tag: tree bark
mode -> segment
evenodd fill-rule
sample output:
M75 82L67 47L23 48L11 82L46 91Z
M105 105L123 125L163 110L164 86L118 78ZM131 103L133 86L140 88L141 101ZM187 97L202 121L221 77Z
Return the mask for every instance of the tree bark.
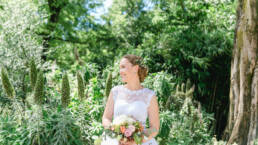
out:
M236 143L239 145L254 145L254 140L258 138L258 73L258 51L257 47L258 33L258 19L257 15L258 11L258 0L239 0L237 12L237 20L235 32L235 37L234 46L231 64L231 72L230 101L228 121L227 127L224 133L224 139L228 139L228 144Z

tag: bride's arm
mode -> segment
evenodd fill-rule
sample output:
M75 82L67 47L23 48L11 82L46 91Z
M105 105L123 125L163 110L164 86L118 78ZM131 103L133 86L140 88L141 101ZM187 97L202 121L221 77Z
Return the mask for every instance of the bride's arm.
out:
M106 104L105 110L102 118L102 125L105 126L103 127L107 129L110 125L112 121L113 112L114 108L114 103L113 96L112 92L110 92L107 103Z
M160 125L159 114L159 110L157 98L156 96L153 96L150 103L148 108L148 112L149 118L150 128L146 130L146 134L148 137L148 139L143 142L145 142L155 137L158 133Z

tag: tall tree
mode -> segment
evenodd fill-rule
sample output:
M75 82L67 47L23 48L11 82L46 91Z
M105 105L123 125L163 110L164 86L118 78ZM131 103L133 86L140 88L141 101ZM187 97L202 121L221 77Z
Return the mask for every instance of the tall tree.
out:
M43 45L44 47L43 52L44 52L41 58L45 61L47 56L45 53L50 51L51 47L54 46L58 45L58 42L64 43L63 42L74 44L87 44L87 41L82 41L85 39L80 37L81 36L77 33L80 33L80 31L86 31L90 28L93 27L93 23L90 16L90 11L102 4L98 1L86 0L72 0L74 1L64 0L61 1L57 0L44 0L48 4L43 7L47 11L48 15L47 22L38 33L39 35L43 36L44 42L43 40Z
M258 9L258 0L239 0L237 12L237 22L235 32L235 37L233 53L231 64L231 75L230 98L230 110L228 119L228 123L227 127L225 131L225 138L228 139L228 144L235 142L241 145L253 145L256 138L258 138L258 55L258 50L257 46L258 38L258 17L257 13Z
M129 49L133 49L135 48L142 43L143 35L144 37L144 32L147 31L151 23L150 24L150 19L147 15L147 10L144 10L146 7L144 0L123 0L125 1L118 0L114 0L111 9L110 7L109 17L112 23L111 30L112 28L112 32L116 38L120 43L119 47Z

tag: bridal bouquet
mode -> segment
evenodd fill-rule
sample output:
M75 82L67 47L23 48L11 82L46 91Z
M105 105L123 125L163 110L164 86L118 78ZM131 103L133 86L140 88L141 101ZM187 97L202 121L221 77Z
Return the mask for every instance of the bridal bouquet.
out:
M125 115L121 115L121 116L116 117L113 121L109 129L104 131L104 139L106 135L114 139L116 139L119 141L133 141L137 144L142 144L142 141L144 137L143 130L144 128L142 124L134 119L130 117Z

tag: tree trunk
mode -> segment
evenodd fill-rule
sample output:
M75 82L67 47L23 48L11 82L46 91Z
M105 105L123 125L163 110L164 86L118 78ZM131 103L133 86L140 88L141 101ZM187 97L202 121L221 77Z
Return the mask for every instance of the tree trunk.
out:
M79 65L83 66L84 64L85 63L81 60L77 47L74 47L74 55L75 59L78 63Z
M64 5L59 5L57 4L57 0L48 0L48 4L50 13L50 16L46 27L48 30L49 34L48 34L44 36L43 37L44 42L43 43L43 53L41 57L42 60L45 61L46 61L47 57L45 53L47 52L50 46L49 45L49 41L53 40L52 39L52 37L50 35L51 32L55 31L57 23L58 23L59 18L61 10L65 5L66 3L62 4Z
M224 139L228 139L228 144L236 143L239 145L254 145L254 140L258 138L258 73L258 51L257 47L258 35L258 19L257 15L258 11L258 0L239 0L239 3L237 11L237 20L235 32L235 37L234 46L231 64L231 72L230 101L228 121L227 127L224 133Z

